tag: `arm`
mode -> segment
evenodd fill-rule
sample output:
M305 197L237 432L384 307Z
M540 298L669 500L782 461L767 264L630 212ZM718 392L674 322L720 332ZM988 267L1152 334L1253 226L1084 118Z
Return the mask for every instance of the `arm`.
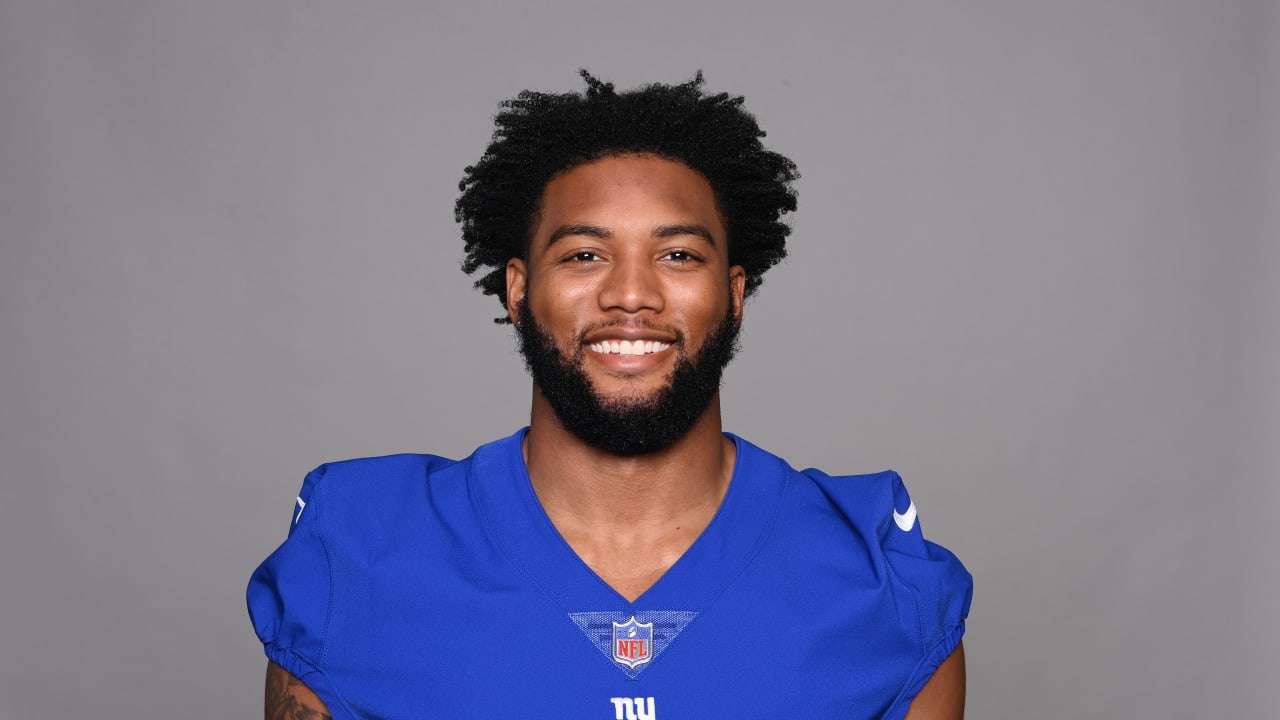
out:
M269 661L266 676L265 701L265 720L332 720L332 716L323 702L303 682L275 663Z
M930 679L914 699L909 707L905 720L961 720L963 716L966 676L963 644L957 646L950 656L940 664Z

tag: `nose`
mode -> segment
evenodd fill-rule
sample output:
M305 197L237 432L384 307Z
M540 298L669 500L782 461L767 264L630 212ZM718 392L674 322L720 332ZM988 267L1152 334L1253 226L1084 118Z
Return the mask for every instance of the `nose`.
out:
M638 258L615 257L608 275L604 278L599 297L600 307L604 310L620 309L628 313L637 313L644 310L660 313L663 308L664 300L660 280L657 276L658 268Z

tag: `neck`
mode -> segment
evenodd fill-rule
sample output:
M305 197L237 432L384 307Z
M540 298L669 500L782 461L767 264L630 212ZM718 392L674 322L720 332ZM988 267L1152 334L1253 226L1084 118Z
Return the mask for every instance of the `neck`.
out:
M535 492L549 518L576 553L606 582L632 601L678 559L712 519L726 493L736 458L735 445L722 434L718 394L689 432L671 446L655 452L631 456L613 455L585 443L562 426L547 401L535 386L530 427L523 445L525 460Z

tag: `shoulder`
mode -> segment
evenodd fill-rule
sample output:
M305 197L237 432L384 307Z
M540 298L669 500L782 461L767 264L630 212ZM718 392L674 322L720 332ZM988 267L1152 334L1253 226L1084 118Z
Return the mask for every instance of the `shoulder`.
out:
M424 454L400 454L387 456L352 459L322 464L307 474L298 493L290 533L300 525L331 527L335 524L366 521L368 514L411 501L420 496L430 484L447 475L446 470L459 461Z
M958 558L946 548L924 537L921 512L898 473L891 470L867 474L831 475L818 469L793 470L784 460L744 442L746 460L756 468L775 464L787 478L786 496L775 532L784 543L823 558L823 563L876 588L895 588L893 595L911 605L920 622L920 642L929 646L967 617L972 591L972 577Z
M521 457L519 447L524 434L523 429L507 437L482 445L466 457L458 460L431 454L402 454L352 459L325 463L307 475L298 494L289 535L305 530L327 545L333 545L339 541L369 547L406 540L405 533L424 533L450 525L472 523L475 519L472 476L490 477L516 471Z
M420 484L460 461L435 455L406 453L392 455L351 459L328 462L320 465L307 474L302 487L304 493L321 493L330 494L353 490L363 493L373 489L392 490L408 485Z
M821 498L822 505L840 517L843 521L882 542L893 542L902 538L904 533L909 537L922 537L918 527L919 512L900 475L892 470L864 474L832 475L813 467L799 472L798 492Z
M461 488L467 475L476 467L490 468L496 465L511 465L511 457L519 457L518 448L526 430L522 429L511 435L482 445L461 460L431 454L409 453L350 459L322 464L306 476L298 502L310 504L313 498L323 497L327 504L341 498L344 513L360 506L399 498L410 499Z
M891 529L895 527L904 532L916 531L918 512L901 477L893 470L865 474L831 475L815 468L796 470L785 460L744 440L737 438L742 462L752 474L779 473L787 478L790 510L814 516L829 516L841 526L854 529L870 538L887 538L892 536Z
M967 613L972 586L972 578L962 563L950 550L925 537L920 510L900 475L892 470L868 474L833 475L811 468L800 473L811 492L817 492L834 512L880 554L898 581L918 591L922 603L930 606L938 595L948 595L962 618Z

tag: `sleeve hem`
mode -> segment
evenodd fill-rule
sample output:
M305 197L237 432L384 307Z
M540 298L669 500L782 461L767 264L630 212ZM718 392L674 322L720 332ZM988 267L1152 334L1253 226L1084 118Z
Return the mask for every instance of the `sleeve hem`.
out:
M299 679L323 701L334 719L358 717L351 709L325 673L305 658L291 650L270 645L264 645L264 650L268 659L285 669Z

